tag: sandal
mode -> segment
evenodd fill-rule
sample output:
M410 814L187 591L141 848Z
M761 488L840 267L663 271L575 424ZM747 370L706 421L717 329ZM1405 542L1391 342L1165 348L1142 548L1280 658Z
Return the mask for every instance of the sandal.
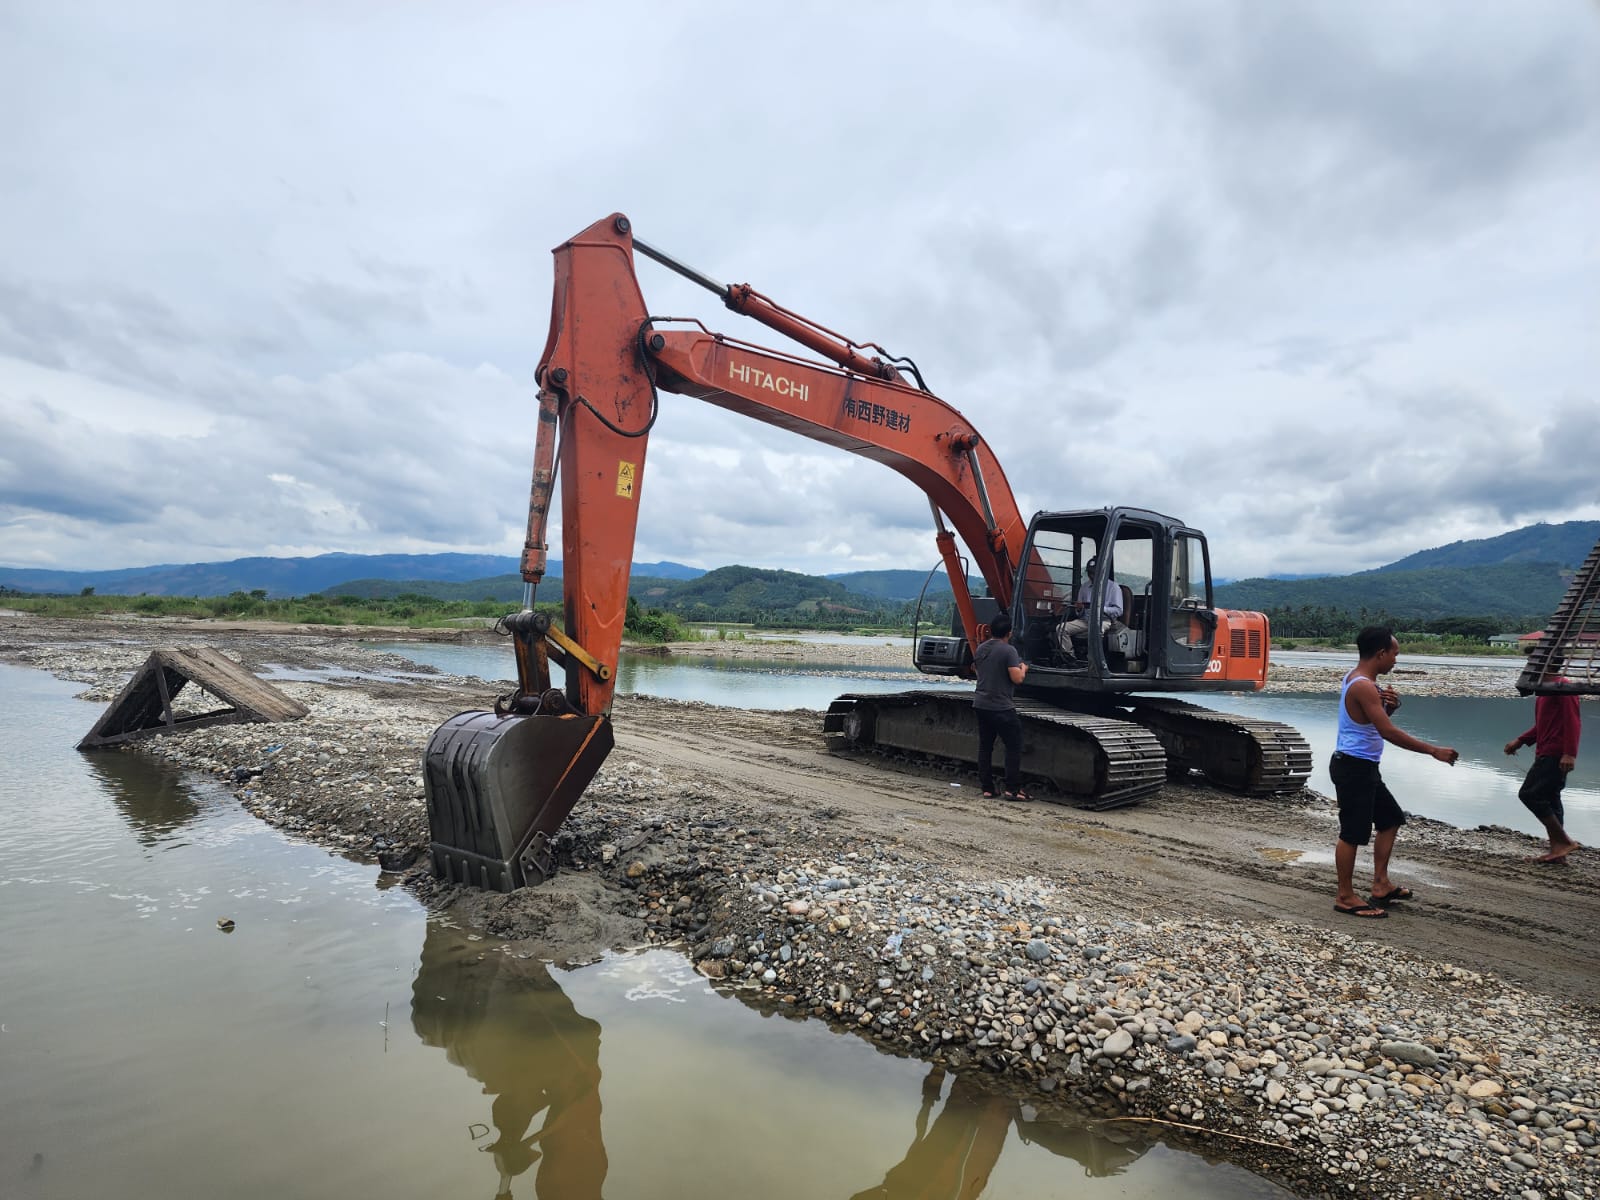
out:
M1414 892L1407 887L1397 886L1384 895L1371 894L1370 899L1372 904L1381 907L1386 907L1392 903L1414 899Z
M1008 801L1032 801L1032 796L1022 789L1019 789L1014 792L1009 791L1003 792L1003 798Z
M985 790L981 793L983 799L991 799L995 798L996 794L993 790Z
M1385 908L1374 905L1362 903L1346 906L1336 902L1334 906L1335 911L1342 914L1363 919L1380 919L1387 918L1389 914Z

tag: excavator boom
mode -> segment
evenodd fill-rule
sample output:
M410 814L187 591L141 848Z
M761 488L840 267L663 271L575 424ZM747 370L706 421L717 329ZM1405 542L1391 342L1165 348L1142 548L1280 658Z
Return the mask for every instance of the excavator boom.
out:
M598 222L556 250L555 288L548 341L538 372L541 418L522 574L535 588L543 577L554 482L544 463L554 461L561 488L564 630L599 661L612 665L619 649L650 432L659 413L659 390L684 394L886 464L920 487L972 552L991 593L1008 601L1025 525L1000 465L980 449L981 437L959 412L926 390L910 386L887 360L775 304L746 285L726 287L652 248L645 253L719 295L729 307L769 326L831 360L820 364L713 333L696 322L649 316L637 285L630 223L619 214ZM568 700L579 713L608 712L612 683L588 669L568 674ZM969 638L978 639L964 570L951 579ZM543 691L540 680L521 680L525 691Z

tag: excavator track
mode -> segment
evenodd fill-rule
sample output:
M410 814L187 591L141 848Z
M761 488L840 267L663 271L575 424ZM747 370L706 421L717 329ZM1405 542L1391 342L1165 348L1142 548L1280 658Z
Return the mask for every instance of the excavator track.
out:
M1135 803L1162 787L1167 775L1166 754L1158 737L1142 726L1129 721L1073 712L1036 701L1018 699L1017 708L1024 732L1023 775L1049 781L1066 803L1099 811ZM830 748L916 755L939 761L977 766L977 726L970 695L936 691L912 691L886 694L846 694L832 701L823 724Z
M1166 752L1169 774L1178 778L1197 771L1218 787L1248 795L1263 795L1296 791L1303 787L1313 765L1310 745L1300 731L1282 723L1215 711L1184 701L1165 698L1134 697L1131 717L1159 738Z

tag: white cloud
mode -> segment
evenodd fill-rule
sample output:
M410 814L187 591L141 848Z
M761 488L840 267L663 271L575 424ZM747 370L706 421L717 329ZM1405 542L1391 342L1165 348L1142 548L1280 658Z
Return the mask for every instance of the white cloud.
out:
M520 549L533 444L534 376L549 311L549 248L614 208L629 211L639 235L726 282L746 281L822 324L915 358L933 389L973 421L1002 465L1023 510L1130 503L1175 513L1208 530L1220 574L1362 569L1439 542L1595 514L1597 267L1591 200L1600 190L1600 27L1583 5L1439 1L1398 9L1212 3L1198 6L747 5L448 7L11 3L1 20L0 240L0 564L92 568L275 553ZM667 396L650 445L636 557L825 571L932 563L931 519L919 490L884 468L681 397ZM649 308L757 341L775 340L652 263L639 268Z

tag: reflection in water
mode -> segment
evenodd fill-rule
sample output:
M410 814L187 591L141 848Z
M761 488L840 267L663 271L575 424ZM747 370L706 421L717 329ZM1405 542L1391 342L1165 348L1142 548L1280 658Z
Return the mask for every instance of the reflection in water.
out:
M942 1108L929 1128L929 1117L940 1096L947 1075L943 1067L934 1065L924 1079L914 1138L902 1161L888 1171L881 1185L856 1193L851 1200L965 1200L982 1195L1013 1125L1024 1143L1038 1143L1056 1155L1077 1160L1091 1177L1117 1176L1149 1148L1149 1142L1117 1143L1085 1128L1027 1119L1017 1101L980 1088L969 1076L955 1076Z
M514 1180L534 1167L534 1193L538 1200L598 1200L609 1169L601 1122L600 1023L580 1013L542 962L513 956L430 922L412 992L412 1023L424 1044L444 1049L450 1062L464 1069L492 1097L486 1121L472 1131L495 1163L498 1198L510 1197ZM924 1077L911 1146L876 1186L854 1193L853 1200L937 1200L981 1196L1014 1130L1023 1144L1037 1145L1080 1164L1088 1177L1118 1176L1156 1143L1138 1138L1117 1141L1087 1127L1037 1118L1015 1099L990 1090L977 1076L956 1076L934 1065Z
M497 1198L511 1195L511 1181L537 1162L534 1191L539 1200L599 1200L608 1165L601 1134L600 1069L600 1024L580 1014L542 963L493 951L487 953L455 932L429 923L413 990L412 1023L423 1043L445 1049L448 1059L482 1084L484 1093L494 1097L489 1112L496 1137L482 1148L492 1154L498 1176ZM544 1117L538 1128L529 1132L540 1113Z
M92 775L125 819L139 841L146 846L156 845L196 819L200 813L200 806L181 771L140 754L109 751L98 751L82 755Z

